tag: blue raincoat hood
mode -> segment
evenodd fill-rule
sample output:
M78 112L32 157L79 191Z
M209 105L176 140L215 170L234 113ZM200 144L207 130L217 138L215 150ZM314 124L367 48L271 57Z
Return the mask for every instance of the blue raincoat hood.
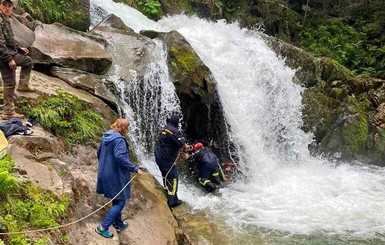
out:
M114 141L115 139L120 138L124 138L119 132L112 130L110 130L108 131L103 134L102 141L103 143L108 144Z

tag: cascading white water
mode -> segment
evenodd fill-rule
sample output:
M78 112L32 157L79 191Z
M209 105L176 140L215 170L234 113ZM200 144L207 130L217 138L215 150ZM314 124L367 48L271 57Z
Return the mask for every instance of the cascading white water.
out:
M236 24L227 24L222 21L216 23L203 20L196 17L178 16L165 18L157 23L149 20L131 8L105 0L92 0L93 4L115 14L136 31L150 29L161 31L177 30L187 39L204 62L209 67L218 83L218 89L228 123L231 127L233 140L236 144L240 158L240 165L247 176L246 181L235 183L221 190L219 196L208 195L202 196L184 186L179 195L196 209L207 209L233 226L249 232L270 233L274 230L300 234L339 234L351 236L374 237L376 232L385 233L385 171L379 168L366 166L355 163L346 164L327 161L310 155L307 148L313 136L303 132L300 128L302 124L301 115L301 95L303 88L293 82L294 71L286 67L283 60L277 57L264 42L259 33L242 29Z

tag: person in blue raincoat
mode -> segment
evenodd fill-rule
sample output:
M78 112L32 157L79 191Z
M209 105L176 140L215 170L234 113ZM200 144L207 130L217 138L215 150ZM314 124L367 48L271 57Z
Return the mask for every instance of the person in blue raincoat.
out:
M104 133L99 147L97 151L97 156L99 163L96 192L108 198L112 199L117 195L130 180L130 173L132 172L141 175L142 171L129 161L129 151L127 142L124 136L128 134L130 124L128 120L120 118L115 121L110 130ZM109 227L112 225L118 232L128 227L128 223L122 221L122 215L121 213L127 201L131 195L131 187L129 184L112 202L112 206L101 223L96 229L97 233L107 238L112 238L113 234L109 231Z

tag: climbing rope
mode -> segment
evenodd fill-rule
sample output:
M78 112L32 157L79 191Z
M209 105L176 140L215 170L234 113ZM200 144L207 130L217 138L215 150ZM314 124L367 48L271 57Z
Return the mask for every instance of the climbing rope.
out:
M96 210L89 214L75 221L65 224L53 227L46 228L42 229L31 230L15 232L8 232L0 233L0 235L11 235L24 234L42 232L47 231L56 230L73 225L82 221L93 215L98 212L102 209L106 207L108 205L120 195L124 190L137 176L136 174L134 177L130 179L122 189L110 200L105 204ZM177 160L179 159L179 154L177 158L175 161L165 176L165 177L158 175L147 173L142 173L145 174L163 178L166 182L168 182L167 177L173 166L176 165Z
M12 235L21 234L34 233L46 231L55 230L70 226L80 222L84 220L93 215L105 207L109 204L120 195L129 184L135 179L137 175L134 176L134 177L130 179L124 187L109 201L107 203L91 213L75 221L65 224L53 227L41 229L33 230L22 231L16 232L0 233L0 235Z

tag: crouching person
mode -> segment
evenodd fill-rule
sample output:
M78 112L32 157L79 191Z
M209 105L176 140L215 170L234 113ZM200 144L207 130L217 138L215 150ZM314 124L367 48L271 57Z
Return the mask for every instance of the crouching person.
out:
M96 192L102 194L106 197L112 199L117 195L130 180L130 173L142 174L141 170L129 161L129 151L127 142L124 136L128 134L130 125L128 120L119 118L112 126L110 130L104 133L99 147L97 151L97 155L99 163ZM122 221L122 211L127 201L131 195L131 183L112 201L112 206L101 223L96 229L97 233L107 238L112 238L113 234L109 231L109 227L112 225L118 232L128 227L128 223Z
M193 148L194 153L189 157L189 162L197 166L199 170L199 181L202 186L209 192L215 191L217 186L222 184L222 181L226 181L225 177L219 163L218 157L213 153L212 149L208 147L204 147L203 143L196 143Z

